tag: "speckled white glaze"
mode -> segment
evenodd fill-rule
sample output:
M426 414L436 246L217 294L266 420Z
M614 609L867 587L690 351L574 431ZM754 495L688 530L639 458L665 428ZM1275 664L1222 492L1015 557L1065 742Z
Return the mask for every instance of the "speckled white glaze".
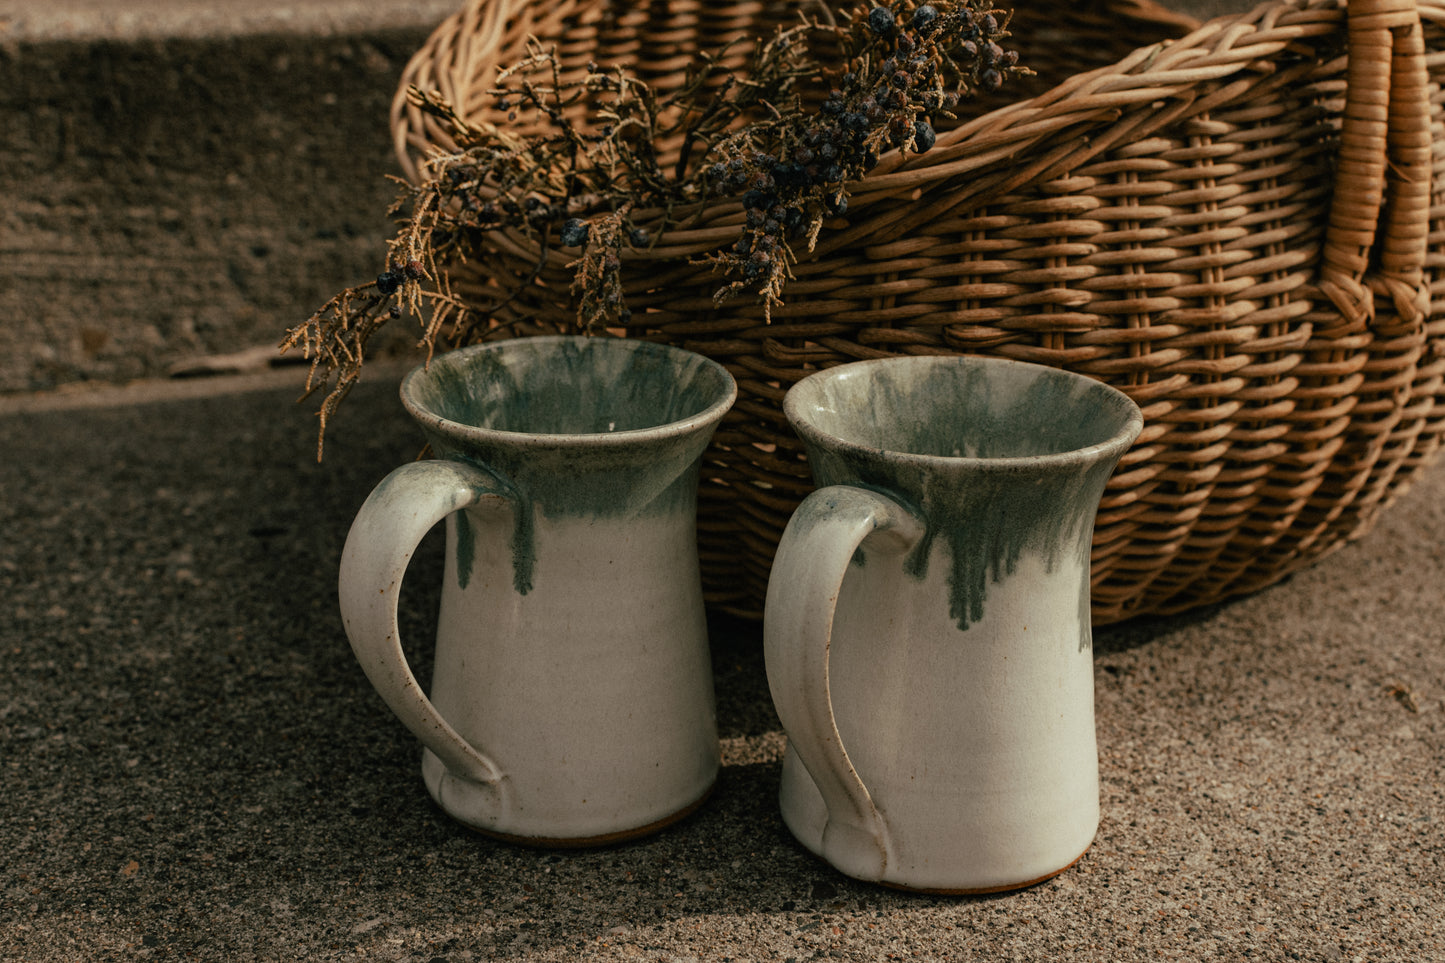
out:
M339 585L343 621L357 659L386 703L424 745L422 776L431 795L448 814L479 831L547 846L613 842L658 828L694 809L712 788L719 762L712 683L695 540L696 485L701 455L737 390L731 377L714 362L674 348L618 339L532 338L479 345L437 359L404 380L401 397L440 457L402 466L381 482L359 512L343 549ZM445 518L447 547L431 694L424 693L404 658L395 617L402 576L422 536Z
M809 377L788 392L784 411L804 441L819 488L797 509L782 538L769 583L764 632L770 689L789 739L779 797L785 822L802 843L848 875L904 888L940 892L989 892L1027 885L1067 869L1091 844L1099 819L1089 601L1089 555L1094 515L1112 469L1143 427L1139 408L1118 391L1077 375L1029 364L981 358L906 358L848 364Z

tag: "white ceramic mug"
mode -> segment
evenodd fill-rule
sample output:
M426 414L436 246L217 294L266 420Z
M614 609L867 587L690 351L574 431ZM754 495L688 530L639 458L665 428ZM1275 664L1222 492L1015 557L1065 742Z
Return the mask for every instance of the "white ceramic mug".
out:
M627 339L550 337L488 343L443 355L405 378L400 397L439 457L401 466L378 485L355 519L342 556L339 585L344 624L355 654L378 693L423 744L423 780L435 801L458 821L495 836L542 845L595 845L643 834L681 818L701 803L715 782L719 761L711 670L696 548L696 495L700 457L737 391L732 377L718 363L679 349ZM402 575L421 538L443 518L447 523L446 561L430 699L411 673L400 644L396 614Z
M989 892L1030 885L1068 868L1089 847L1099 823L1099 796L1093 705L1089 564L1094 516L1112 470L1142 429L1140 409L1119 391L1076 374L1019 362L971 357L914 357L852 363L809 376L787 392L784 411L805 444L818 488L798 508L785 531L771 574L765 612L766 665L773 699L789 739L779 795L784 821L801 842L847 875L909 889L936 892Z

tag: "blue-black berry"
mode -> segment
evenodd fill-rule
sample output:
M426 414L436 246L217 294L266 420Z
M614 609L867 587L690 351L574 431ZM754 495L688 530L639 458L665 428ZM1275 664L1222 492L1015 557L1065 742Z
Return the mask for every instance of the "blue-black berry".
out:
M938 18L938 10L930 4L923 4L914 10L911 20L911 25L915 30L926 31Z
M745 210L754 210L752 209L764 210L772 204L773 198L767 193L761 190L754 189L746 192L743 198L743 206Z
M570 218L563 224L560 234L560 239L563 246L570 247L577 247L586 243L590 229L589 224L584 220L577 218Z
M403 279L402 276L391 271L386 271L377 276L376 283L377 289L380 294L384 296L389 296L396 292L400 287Z
M896 23L894 16L891 11L879 5L871 10L868 17L868 24L871 30L878 35L886 37L891 35L895 29Z
M936 143L936 135L934 130L927 121L920 120L915 123L914 134L915 150L919 153L928 151Z

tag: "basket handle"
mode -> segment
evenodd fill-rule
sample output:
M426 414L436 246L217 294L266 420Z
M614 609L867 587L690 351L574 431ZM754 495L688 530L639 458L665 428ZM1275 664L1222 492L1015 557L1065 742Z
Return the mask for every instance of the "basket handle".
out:
M1424 37L1415 0L1348 0L1349 61L1342 138L1323 256L1321 288L1345 318L1345 326L1326 333L1337 337L1360 330L1375 321L1375 294L1389 296L1402 321L1418 325L1428 313L1429 297L1424 275L1429 226L1432 150ZM1372 250L1381 231L1377 269L1370 278Z

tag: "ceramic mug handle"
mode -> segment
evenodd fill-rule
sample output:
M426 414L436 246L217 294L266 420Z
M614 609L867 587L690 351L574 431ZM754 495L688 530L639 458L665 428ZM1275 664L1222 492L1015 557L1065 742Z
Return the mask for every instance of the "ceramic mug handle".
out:
M343 623L355 654L369 680L395 715L446 767L451 775L501 792L503 773L491 759L470 744L440 715L414 677L402 649L397 618L399 594L405 569L421 540L433 526L453 512L489 499L506 500L504 489L487 473L463 462L426 459L399 467L378 484L361 508L350 529L340 563L339 594Z
M830 486L811 493L793 514L785 530L770 574L764 617L765 662L772 697L790 745L819 790L828 811L822 842L824 857L844 873L863 879L882 879L890 852L886 826L842 744L831 700L828 660L835 610L844 578L858 548L867 540L871 549L900 555L915 545L925 532L922 522L895 501L877 492L845 486Z

